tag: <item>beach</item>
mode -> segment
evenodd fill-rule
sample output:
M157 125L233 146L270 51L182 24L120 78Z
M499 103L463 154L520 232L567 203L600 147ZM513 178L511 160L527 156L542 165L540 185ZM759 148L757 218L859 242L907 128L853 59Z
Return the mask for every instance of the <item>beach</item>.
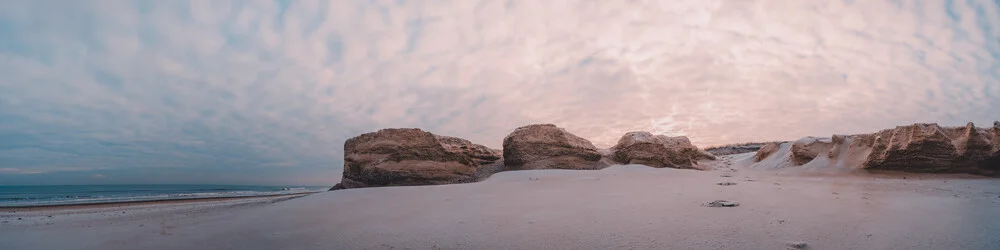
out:
M0 225L0 249L179 249L183 248L226 249L799 249L1000 249L1000 220L1000 180L969 175L885 173L842 173L766 170L747 168L738 164L746 155L723 156L712 171L649 168L641 165L627 165L592 171L542 170L499 172L483 182L451 185L347 189L308 195L249 198L217 201L155 204L93 209L101 212L92 213L79 208L0 213L7 222ZM719 199L739 204L734 207L712 207L705 204Z
M216 219L224 219L235 212L304 196L309 194L284 194L246 197L202 198L73 205L64 205L21 207L0 207L0 249L91 249L130 248L131 243L122 239L135 234L168 236L178 223L183 223L187 226L196 225ZM54 240L47 237L59 237Z

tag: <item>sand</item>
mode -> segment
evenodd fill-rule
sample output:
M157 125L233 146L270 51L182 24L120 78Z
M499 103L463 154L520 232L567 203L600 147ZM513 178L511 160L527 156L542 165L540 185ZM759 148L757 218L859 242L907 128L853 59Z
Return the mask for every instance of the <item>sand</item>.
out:
M722 157L715 171L656 169L638 165L616 166L599 171L543 170L501 172L480 183L434 186L349 189L320 193L285 201L244 206L224 206L199 210L168 210L131 215L88 216L78 215L55 216L45 223L0 223L0 249L467 249L796 249L1000 249L1000 180L973 176L882 173L836 173L756 169L740 163L752 153ZM704 204L721 199L740 204L734 207L711 207ZM718 185L729 181L736 185Z

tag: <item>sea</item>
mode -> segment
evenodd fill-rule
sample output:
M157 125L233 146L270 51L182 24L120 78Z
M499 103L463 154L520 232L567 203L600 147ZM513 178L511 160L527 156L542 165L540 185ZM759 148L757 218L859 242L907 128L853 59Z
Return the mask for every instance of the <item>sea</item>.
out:
M51 186L0 186L0 207L21 207L32 206L109 203L139 201L170 200L183 199L204 198L241 197L271 195L307 193L325 191L330 187L302 186L258 186L236 185L55 185Z

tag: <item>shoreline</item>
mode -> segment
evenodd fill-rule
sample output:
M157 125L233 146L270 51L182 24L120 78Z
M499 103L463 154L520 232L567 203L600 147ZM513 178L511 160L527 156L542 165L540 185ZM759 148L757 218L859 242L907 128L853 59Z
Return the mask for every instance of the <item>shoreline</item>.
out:
M805 245L810 249L1000 249L1000 238L990 233L1000 230L1000 209L1000 179L957 175L926 175L916 174L873 176L837 172L819 173L749 168L743 164L727 165L724 159L712 172L627 165L597 171L539 170L501 172L485 181L472 184L354 189L347 191L246 198L240 197L76 206L51 206L0 214L0 249L179 249L192 246L217 249L255 249L305 248L326 249L383 249L409 247L417 249L516 249L520 248L589 249L781 249ZM705 205L719 200L738 205L727 207Z
M227 201L258 198L278 197L285 196L297 196L295 198L322 192L318 191L316 192L308 192L288 194L277 194L246 196L216 197L202 197L186 198L162 199L135 201L123 201L99 203L65 204L36 205L14 206L0 206L0 213L33 212L42 211L86 209L97 208L119 208L135 206L149 205L175 204L204 202Z

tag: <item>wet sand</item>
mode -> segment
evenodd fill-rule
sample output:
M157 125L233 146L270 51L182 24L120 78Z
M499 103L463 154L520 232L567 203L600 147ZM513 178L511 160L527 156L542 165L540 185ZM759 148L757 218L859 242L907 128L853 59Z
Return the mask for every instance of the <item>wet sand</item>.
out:
M231 197L210 197L179 199L165 199L159 200L137 201L113 202L107 203L85 204L66 204L50 205L28 206L0 206L0 214L22 212L56 211L65 210L79 210L103 208L126 208L134 206L147 205L160 205L205 202L228 201L273 197L284 197L293 196L298 197L312 193L303 193L301 194L282 194L253 196Z

